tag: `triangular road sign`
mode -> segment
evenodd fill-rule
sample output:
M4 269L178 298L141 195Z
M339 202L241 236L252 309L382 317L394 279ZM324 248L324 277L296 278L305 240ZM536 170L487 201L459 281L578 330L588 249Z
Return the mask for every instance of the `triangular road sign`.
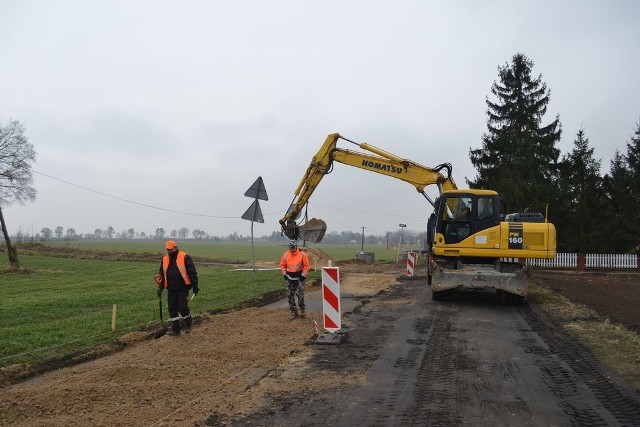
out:
M254 198L266 201L268 201L268 198L265 186L261 177L259 177L248 190L243 194L247 197Z
M254 201L244 214L243 214L241 218L247 220L262 223L264 223L264 219L261 210L258 200L254 200Z

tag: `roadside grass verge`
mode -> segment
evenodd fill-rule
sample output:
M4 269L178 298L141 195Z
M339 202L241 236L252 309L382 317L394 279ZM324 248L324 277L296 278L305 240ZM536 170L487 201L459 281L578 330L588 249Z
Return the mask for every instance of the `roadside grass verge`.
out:
M15 272L4 271L0 276L0 367L16 364L28 364L41 363L108 343L129 332L146 330L160 324L159 303L153 278L159 267L159 262L138 262L92 260L31 255L21 255L20 259L22 270ZM194 316L237 308L268 293L280 291L284 297L284 287L279 271L231 271L228 266L197 265L201 292L189 303ZM116 329L112 333L112 316L114 303L116 307ZM166 292L162 298L164 319L167 323ZM319 276L318 272L311 272L310 281Z
M160 324L159 303L153 276L158 271L161 258L165 252L164 241L102 240L71 242L59 241L38 245L28 244L18 245L21 270L0 269L0 369L12 365L36 365L50 363L109 344L128 333L146 331L151 334ZM278 270L253 271L250 267L253 257L251 244L203 242L188 240L177 244L196 259L201 291L189 304L194 316L234 309L253 304L266 298L284 297L283 281ZM333 260L354 259L361 245L335 245L316 244L308 246L320 249ZM271 262L277 265L282 254L286 249L285 244L261 243L255 245L256 262ZM395 262L397 250L378 245L365 245L364 251L375 253L376 262ZM163 293L162 303L165 326L167 321L166 293ZM319 271L311 271L309 278L310 282L321 277ZM116 329L112 331L113 305L116 305ZM234 264L249 269L242 271L234 271Z
M640 336L619 325L614 324L588 307L581 304L574 303L558 293L532 283L528 297L558 326L564 331L581 342L603 363L610 369L620 375L626 383L640 390Z

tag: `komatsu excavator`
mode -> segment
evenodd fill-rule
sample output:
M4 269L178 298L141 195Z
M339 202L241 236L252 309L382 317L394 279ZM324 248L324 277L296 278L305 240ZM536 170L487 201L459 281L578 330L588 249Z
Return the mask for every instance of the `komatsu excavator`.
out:
M505 207L495 191L480 189L458 189L452 177L452 167L448 162L431 168L397 156L368 144L354 142L336 133L329 135L311 162L294 193L294 198L285 215L280 221L283 234L289 238L320 242L326 231L326 223L322 220L313 218L300 225L296 222L323 177L332 171L334 161L391 177L410 183L429 202L434 209L427 222L427 279L432 288L432 299L437 300L450 300L459 293L470 292L497 292L503 302L525 302L527 294L528 271L524 263L524 259L553 259L556 254L556 228L540 213L526 213L504 214ZM337 143L340 139L350 142L369 153L338 148ZM434 199L425 193L425 188L431 185L437 186L439 195Z

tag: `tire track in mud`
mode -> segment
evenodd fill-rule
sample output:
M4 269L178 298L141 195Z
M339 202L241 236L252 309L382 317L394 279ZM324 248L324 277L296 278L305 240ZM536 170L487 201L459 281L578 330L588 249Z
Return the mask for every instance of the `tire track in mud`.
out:
M364 302L347 317L352 325L349 342L336 346L320 346L310 362L310 368L324 375L363 375L361 383L332 389L330 394L317 395L305 400L297 396L283 396L269 408L232 423L237 426L250 424L295 426L346 425L381 426L514 426L640 426L640 399L637 392L615 384L593 356L577 343L557 332L527 306L506 306L490 299L473 298L447 303L430 301L430 287L417 283L402 283Z
M523 307L520 311L528 323L532 325L548 346L548 352L529 342L522 343L532 353L546 356L553 354L565 363L569 369L546 358L536 362L548 387L562 400L559 404L572 419L575 425L586 426L608 426L612 425L633 426L640 426L640 393L627 387L615 384L608 375L607 371L591 352L535 315L533 311L527 307ZM587 388L600 405L587 405L581 397L583 388Z
M431 316L419 319L415 326L416 332L420 334L427 334L422 358L415 379L415 386L411 403L401 416L402 425L445 425L449 426L461 424L457 411L452 409L456 407L457 395L455 389L453 373L457 365L457 356L452 342L449 337L452 326L450 318L455 312L448 307L442 310L435 310ZM433 378L440 378L435 385Z

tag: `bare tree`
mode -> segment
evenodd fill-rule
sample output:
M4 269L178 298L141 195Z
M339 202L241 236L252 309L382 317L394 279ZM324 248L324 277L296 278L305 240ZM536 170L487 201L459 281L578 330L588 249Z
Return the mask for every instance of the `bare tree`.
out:
M155 238L158 239L163 239L165 235L165 231L164 228L157 228L155 232Z
M33 182L31 164L35 161L36 153L25 134L25 128L21 122L12 119L5 127L0 122L0 224L7 246L10 265L18 268L19 264L16 250L12 247L1 207L7 206L14 202L22 204L36 199L36 190L32 186Z
M57 226L55 229L55 234L58 240L61 239L62 235L64 230L62 226Z
M189 233L189 229L185 227L182 227L178 232L178 236L182 239L186 239Z
M200 240L207 237L207 233L201 230L197 229L196 229L192 231L192 233L195 239Z
M66 230L66 233L65 240L69 241L73 240L77 240L77 236L78 237L74 228L70 228Z
M51 238L52 234L53 233L51 229L47 227L41 229L42 241L43 242Z

